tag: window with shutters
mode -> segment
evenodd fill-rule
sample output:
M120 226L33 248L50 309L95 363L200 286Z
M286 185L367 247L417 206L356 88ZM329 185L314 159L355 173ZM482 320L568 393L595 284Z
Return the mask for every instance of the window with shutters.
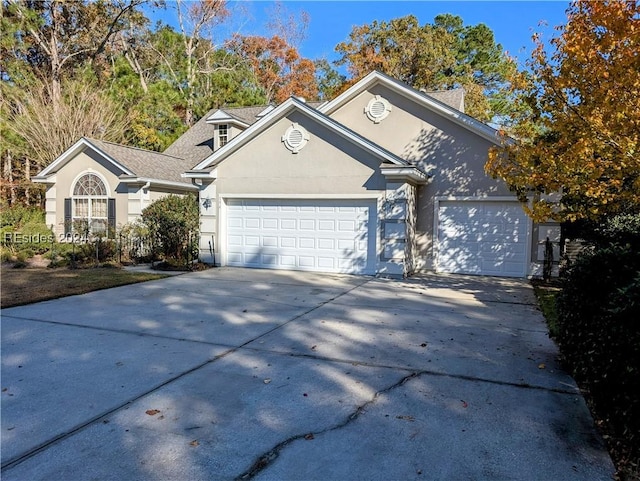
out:
M73 190L71 206L72 210L71 214L72 230L75 232L98 235L106 235L109 222L109 201L107 188L103 180L95 174L91 173L87 173L78 179L75 184Z
M384 98L378 95L377 95L369 101L365 109L365 112L368 118L375 123L378 123L384 119L388 116L392 109L390 103Z

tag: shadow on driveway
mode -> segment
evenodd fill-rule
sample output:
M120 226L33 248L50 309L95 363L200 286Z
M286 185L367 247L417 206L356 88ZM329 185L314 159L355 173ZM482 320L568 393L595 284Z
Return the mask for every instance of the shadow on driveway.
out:
M374 480L437 479L610 480L615 471L576 385L557 363L557 350L550 338L527 281L459 276L423 276L400 281L363 277L223 268L4 310L2 314L2 476L4 480L96 479L105 480L359 479Z

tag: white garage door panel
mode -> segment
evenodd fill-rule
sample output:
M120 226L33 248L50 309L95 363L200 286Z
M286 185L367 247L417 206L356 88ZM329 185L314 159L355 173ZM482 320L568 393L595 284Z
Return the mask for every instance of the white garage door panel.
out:
M526 275L527 261L527 244L529 220L518 202L468 201L444 201L439 204L438 217L438 257L437 261L438 271L453 273L522 277Z
M312 271L369 274L375 274L375 201L320 200L230 199L227 202L227 264L233 266L308 270Z

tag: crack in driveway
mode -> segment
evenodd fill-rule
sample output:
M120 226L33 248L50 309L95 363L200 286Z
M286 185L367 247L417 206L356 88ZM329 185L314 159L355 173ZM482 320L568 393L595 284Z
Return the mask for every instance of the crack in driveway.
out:
M366 407L375 403L380 396L402 386L408 381L421 375L421 372L413 372L390 386L376 392L371 399L362 404L343 421L335 425L319 431L309 432L292 436L279 443L270 450L258 457L248 470L235 478L235 481L249 480L268 467L272 462L276 460L283 449L295 441L302 439L313 439L313 436L319 435L338 430L347 426L353 422L366 412Z
M411 380L419 378L425 375L448 377L467 381L482 382L518 388L546 391L567 395L576 395L576 391L551 388L520 383L505 382L462 375L455 375L425 370L413 371L393 384L376 392L371 399L360 405L340 423L317 431L307 432L294 435L277 444L257 458L248 470L236 477L234 481L243 481L252 479L265 469L279 457L281 451L291 444L299 440L309 440L317 436L345 428L366 412L366 408L376 403L380 396L401 387ZM384 366L390 369L403 369L395 367ZM331 360L335 362L348 362L340 360ZM364 362L360 365L370 366ZM302 356L314 358L314 356Z

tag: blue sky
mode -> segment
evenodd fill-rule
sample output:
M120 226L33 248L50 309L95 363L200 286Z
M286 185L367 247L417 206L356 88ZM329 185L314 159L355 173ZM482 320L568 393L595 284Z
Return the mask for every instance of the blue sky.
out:
M566 11L569 1L483 1L477 0L455 1L337 1L315 0L286 0L281 2L288 13L307 12L310 20L306 38L300 45L301 55L312 59L325 58L330 61L338 59L334 49L337 44L347 39L353 26L369 24L376 20L381 21L412 14L416 16L421 24L431 23L437 14L450 13L460 16L466 25L485 24L494 31L496 39L511 56L518 58L521 64L529 58L532 47L531 37L534 32L540 32L546 40L554 35L553 27L566 23ZM218 31L222 37L230 32L238 32L245 35L268 33L265 26L273 7L274 1L235 0L229 2L232 14L228 24ZM175 26L175 12L170 8L164 12L157 12L153 19L160 19ZM166 2L171 7L171 0ZM223 38L216 38L219 43Z

